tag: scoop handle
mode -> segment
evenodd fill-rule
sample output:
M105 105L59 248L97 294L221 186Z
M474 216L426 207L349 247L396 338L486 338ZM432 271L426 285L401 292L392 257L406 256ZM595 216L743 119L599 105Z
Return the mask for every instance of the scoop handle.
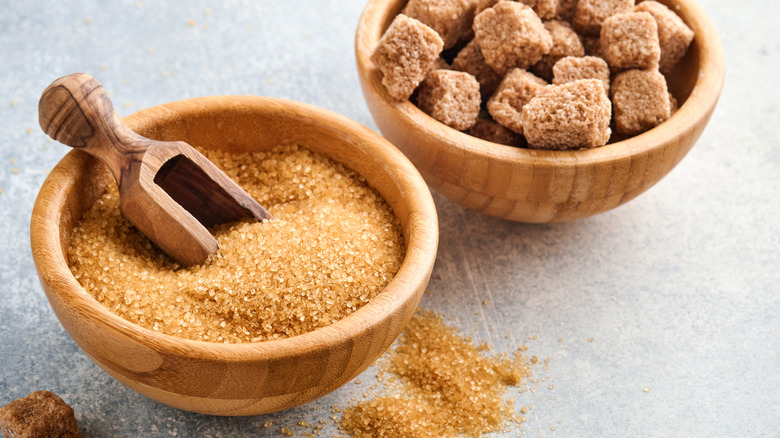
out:
M43 91L39 104L39 123L44 132L53 139L71 147L82 150L101 160L111 171L118 185L121 185L122 169L127 167L131 160L140 158L146 149L141 137L133 132L123 124L101 84L90 75L83 73L75 73L57 79Z

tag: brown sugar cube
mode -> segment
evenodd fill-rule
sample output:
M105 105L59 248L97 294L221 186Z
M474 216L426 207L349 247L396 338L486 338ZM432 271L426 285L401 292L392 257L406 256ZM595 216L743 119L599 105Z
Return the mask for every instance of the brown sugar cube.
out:
M527 71L519 69L513 69L504 77L496 91L487 102L487 108L490 114L498 123L515 132L523 134L523 127L521 113L523 106L540 91L547 86L547 82Z
M477 0L409 0L402 13L423 23L435 30L442 38L445 49L454 46L462 36L470 32L473 20L476 12Z
M479 84L473 76L467 73L449 70L437 70L428 74L420 86L416 102L420 109L437 120L457 130L464 130L472 126L476 121L480 108L480 99Z
M669 92L670 110L670 116L677 112L679 108L679 105L677 99L670 93Z
M658 70L629 70L616 75L612 83L611 90L617 132L623 135L635 135L651 129L669 118L671 112L669 94L664 76Z
M465 72L474 76L480 85L480 92L483 99L488 99L495 90L501 81L502 77L489 66L486 63L478 44L473 39L460 51L453 61L452 65L452 69Z
M559 0L558 4L557 13L557 19L571 23L573 21L574 15L576 11L577 0Z
M527 5L516 2L502 0L494 6L479 13L474 20L474 26L475 38L488 65L501 75L505 74L508 69L515 67L526 69L539 61L543 55L549 53L553 44L551 36L534 11Z
M409 98L414 90L425 77L439 57L443 44L438 34L433 29L414 19L399 13L385 32L371 56L371 60L383 74L382 82L392 97L398 100L405 100Z
M524 139L521 135L514 132L501 125L493 120L485 118L478 118L475 124L466 130L465 133L478 138L488 141L509 146L524 147Z
M81 436L74 413L73 409L54 393L47 391L36 391L26 397L15 400L0 409L0 431L7 438L31 438L36 437L59 438L77 438Z
M601 81L594 79L584 79L560 85L551 85L543 89L523 107L522 116L525 137L530 147L541 149L562 150L597 147L605 145L610 137L611 104Z
M610 70L606 62L602 58L591 56L583 57L565 57L558 61L553 67L553 84L558 85L582 79L597 79L601 80L605 87L605 91L609 92L610 76Z
M635 12L646 12L651 14L657 23L659 44L661 52L660 59L660 71L667 75L685 54L694 37L694 33L683 21L678 15L664 5L652 0L646 0L635 7Z
M578 0L573 21L574 28L582 34L596 36L600 34L602 23L609 17L617 13L631 12L634 7L634 0Z
M636 68L641 69L653 69L658 67L661 52L658 37L656 22L650 14L645 12L615 14L605 20L602 26L600 39L602 54L613 72Z
M541 60L532 67L534 73L548 81L551 81L553 76L552 69L554 64L560 59L567 56L575 56L580 57L584 55L584 48L579 37L567 22L555 20L544 22L545 28L550 32L553 41L553 45L549 53L543 56Z

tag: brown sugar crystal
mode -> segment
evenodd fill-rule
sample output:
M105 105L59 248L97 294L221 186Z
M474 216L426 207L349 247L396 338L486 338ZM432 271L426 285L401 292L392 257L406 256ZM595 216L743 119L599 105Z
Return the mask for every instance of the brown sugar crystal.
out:
M68 252L69 269L88 294L122 318L150 330L187 339L223 343L256 342L292 337L329 325L351 314L379 294L396 274L404 257L404 246L399 222L385 201L356 173L324 156L295 145L282 145L263 152L232 154L219 151L202 151L206 156L271 212L275 220L259 222L248 221L212 228L220 250L203 264L185 268L180 267L155 247L121 215L116 187L113 183L85 214L73 233Z
M480 89L479 84L473 76L467 73L450 70L437 70L428 74L420 86L416 100L417 106L423 111L439 121L457 130L464 130L472 126L476 121L480 108Z
M578 0L573 21L574 28L582 34L587 35L598 36L601 31L601 25L607 18L617 13L633 12L634 4L634 0Z
M396 385L386 384L395 393L362 401L346 409L340 422L341 429L352 436L361 437L424 437L479 436L487 433L505 431L508 421L522 422L512 400L503 400L509 386L518 386L531 375L530 367L519 350L511 358L506 355L487 356L468 338L458 335L453 327L446 325L441 315L428 311L418 311L404 330L394 351L390 352L382 367L383 374L395 379Z
M36 391L26 397L15 400L0 409L0 431L7 438L78 438L82 436L76 420L73 409L54 393L47 391Z
M602 82L595 79L584 79L560 85L551 85L543 89L522 108L522 119L524 134L531 148L563 150L603 146L608 142L611 131L609 127L611 115L611 104Z
M600 39L602 54L613 72L635 68L640 69L653 69L658 67L661 51L658 38L657 25L651 14L644 12L617 13L605 20L602 26Z
M464 132L470 135L491 142L510 146L521 147L525 145L524 139L522 136L492 120L487 118L478 118L475 124Z
M617 75L613 80L611 90L617 132L622 135L637 135L656 126L669 118L671 114L671 108L667 86L664 76L656 70L628 70Z
M524 133L521 113L523 106L548 85L544 80L527 71L519 69L512 69L504 78L496 91L487 103L487 108L491 116L499 123L509 129L520 134Z
M399 13L385 32L371 56L371 60L383 74L382 82L391 96L398 100L405 100L409 98L414 90L425 77L439 57L443 47L442 39L437 32L419 21Z
M685 24L681 18L666 6L656 1L650 0L646 0L636 5L635 12L646 12L652 15L656 22L658 31L657 30L661 53L660 56L660 70L663 74L667 74L671 72L673 68L684 55L693 39L694 35L693 31Z
M567 56L572 56L579 57L584 56L584 48L579 37L569 24L565 22L557 20L544 21L545 28L549 31L553 41L553 45L549 53L543 56L540 61L535 64L532 69L534 73L548 81L551 81L553 76L552 69L553 65L560 59Z
M591 56L583 57L565 57L558 61L553 67L553 84L558 85L582 79L600 79L604 85L606 91L609 92L610 80L610 69L606 62L602 58Z
M425 24L437 32L443 40L443 47L447 49L455 45L462 37L470 32L477 5L477 0L409 0L402 13Z
M514 67L526 69L533 65L551 50L553 43L551 35L535 12L528 6L522 3L502 0L492 7L484 10L475 17L474 22L475 39L478 43L487 64L498 73L503 75L510 69Z
M475 77L480 86L480 94L484 100L490 97L501 81L502 76L497 73L486 63L478 44L473 40L465 46L460 51L453 61L452 65L452 69L468 73Z

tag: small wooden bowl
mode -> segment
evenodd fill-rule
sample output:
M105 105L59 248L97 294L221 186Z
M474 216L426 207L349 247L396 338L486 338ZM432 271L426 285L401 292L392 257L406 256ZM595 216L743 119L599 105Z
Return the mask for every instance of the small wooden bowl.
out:
M50 304L68 333L93 361L123 384L157 401L186 410L217 415L255 415L293 407L327 394L358 375L388 348L412 316L428 282L436 255L438 232L435 208L428 188L412 164L388 142L364 126L333 113L312 106L279 99L243 96L195 98L141 111L124 119L129 127L144 136L160 140L182 140L197 146L240 152L268 149L280 143L296 143L325 155L360 173L386 200L400 220L407 251L400 270L384 291L362 308L339 322L300 336L261 343L221 344L186 340L148 330L122 319L97 302L81 287L68 268L66 256L72 231L86 209L100 196L111 177L102 163L77 149L67 154L48 176L36 200L31 221L31 245L37 271Z
M398 102L390 96L381 82L382 74L371 61L370 56L386 28L405 5L406 0L370 0L362 13L356 32L356 54L359 77L367 104L382 134L406 154L416 166L431 187L467 208L509 220L538 223L567 221L590 216L611 209L632 199L654 185L678 164L696 142L715 108L724 80L724 58L720 41L712 24L694 0L659 0L676 12L695 31L695 38L686 56L667 79L670 90L682 107L667 121L643 134L599 148L571 151L547 151L516 148L485 141L465 134L436 121L408 101Z

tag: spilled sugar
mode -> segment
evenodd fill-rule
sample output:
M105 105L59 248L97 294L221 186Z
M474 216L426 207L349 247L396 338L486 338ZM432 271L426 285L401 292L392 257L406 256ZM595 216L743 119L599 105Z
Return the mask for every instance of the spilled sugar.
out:
M526 420L517 414L513 400L504 400L508 386L520 386L531 374L530 366L519 350L513 357L502 355L491 357L482 354L487 348L483 345L475 346L469 338L458 335L454 327L447 326L440 315L431 311L418 311L402 333L396 350L389 352L378 378L385 383L385 392L392 394L358 402L344 411L339 425L344 432L356 437L438 437L464 435L473 436L506 430L510 421L519 423Z

